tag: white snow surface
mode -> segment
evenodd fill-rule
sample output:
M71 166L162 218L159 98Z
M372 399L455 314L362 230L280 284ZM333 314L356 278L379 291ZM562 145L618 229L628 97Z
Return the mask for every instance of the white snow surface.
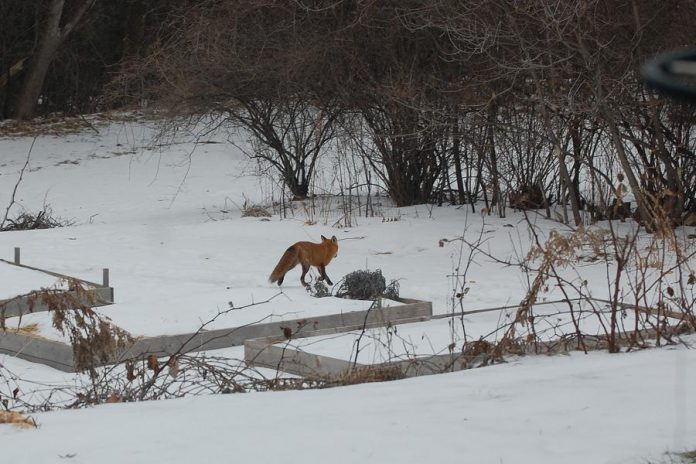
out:
M77 411L61 411L34 415L40 426L35 430L19 430L9 426L0 426L3 462L52 463L128 463L247 462L272 463L281 461L304 463L447 463L451 462L494 463L635 463L661 458L662 453L693 445L696 429L694 393L696 386L696 352L681 347L617 355L596 354L530 358L503 365L399 381L320 390L243 394L188 398L144 403L113 404Z
M0 282L2 282L0 289L0 301L27 294L33 291L43 289L67 289L66 282L62 279L41 272L12 265L4 262L0 262Z
M11 261L14 247L21 247L23 263L91 281L100 281L102 268L109 267L116 303L97 310L136 336L191 332L233 303L237 307L274 298L268 303L233 311L216 321L211 328L235 326L255 321L296 318L365 308L367 303L309 296L299 283L299 269L287 274L282 292L266 280L283 251L293 242L335 235L341 241L338 256L326 270L334 282L355 269L381 269L387 279L400 279L402 296L432 301L435 314L452 311L453 273L468 260L469 249L457 237L463 236L500 258L513 260L525 254L531 241L521 215L510 212L508 218L484 217L465 208L420 206L398 209L384 206L378 218L355 217L351 227L333 228L341 212L320 208L308 214L299 206L290 218L241 218L240 207L245 202L268 204L275 183L253 174L256 166L228 141L226 133L209 135L197 145L183 138L171 144L154 143L152 122L124 122L99 126L99 132L37 137L12 212L37 211L49 204L54 215L75 223L67 228L0 233L0 257ZM203 396L155 402L104 405L92 408L32 414L40 427L28 430L0 424L1 462L54 463L158 463L222 462L383 463L463 462L482 463L632 463L664 459L663 452L696 448L696 353L684 346L613 355L597 353L515 359L506 364L460 372L406 380L319 390ZM523 273L477 252L468 271L464 310L520 303L529 282ZM39 385L72 385L77 377L1 354L0 364L18 377L0 381L0 395L7 399L18 385L21 394ZM4 212L32 142L32 137L0 138L0 208ZM56 283L40 274L0 266L0 300ZM430 353L443 351L455 337L439 321L413 329L411 340L422 338ZM611 266L589 262L581 275L594 296L607 298ZM472 327L496 326L501 314L487 313L470 317ZM26 322L38 322L43 336L56 337L45 314L27 316ZM318 187L332 191L331 159L320 173ZM535 216L536 226L542 236L560 224ZM543 299L560 298L558 289L550 288Z

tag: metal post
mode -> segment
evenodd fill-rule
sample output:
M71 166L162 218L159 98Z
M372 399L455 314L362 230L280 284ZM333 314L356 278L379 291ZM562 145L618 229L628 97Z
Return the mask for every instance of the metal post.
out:
M103 286L105 287L109 287L109 270L108 268L104 268L103 271Z
M20 264L20 249L19 247L15 247L14 250L14 263L18 265Z

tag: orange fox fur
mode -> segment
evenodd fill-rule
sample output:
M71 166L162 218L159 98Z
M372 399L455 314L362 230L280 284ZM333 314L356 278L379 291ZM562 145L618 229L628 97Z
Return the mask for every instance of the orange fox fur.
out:
M300 278L301 283L306 286L308 285L304 279L311 266L315 266L320 272L320 276L319 280L325 280L330 285L334 285L326 273L326 267L333 258L337 256L338 248L337 238L334 235L330 240L321 235L321 243L314 243L305 241L301 241L294 244L287 249L270 275L269 280L272 283L277 281L279 286L282 284L286 273L292 269L299 263L302 267L302 274Z

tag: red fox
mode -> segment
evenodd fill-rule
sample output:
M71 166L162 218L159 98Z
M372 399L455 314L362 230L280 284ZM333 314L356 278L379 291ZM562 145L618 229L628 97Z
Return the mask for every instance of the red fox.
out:
M286 273L292 269L299 263L302 267L302 274L300 278L301 283L306 286L308 285L304 279L310 267L314 266L319 270L320 274L319 280L325 280L330 285L334 285L326 273L326 267L333 258L337 256L338 248L337 238L333 235L331 239L328 239L322 235L320 244L305 241L301 241L294 244L287 249L270 275L269 280L272 283L277 281L279 286L282 284Z

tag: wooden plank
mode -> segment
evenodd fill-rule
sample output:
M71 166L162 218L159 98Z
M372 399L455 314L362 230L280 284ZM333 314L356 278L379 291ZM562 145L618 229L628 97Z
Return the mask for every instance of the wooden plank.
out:
M490 312L501 311L509 309L520 309L520 304L515 305L510 305L479 309L463 311L443 313L432 316L432 319L440 319L464 316ZM581 298L569 299L562 299L549 301L535 302L532 306L534 307L555 304L566 304L585 301L593 301L592 298L582 297ZM596 301L601 301L599 300L593 300Z
M647 307L633 303L618 302L617 305L620 309L628 311L633 311L637 310L647 315L657 316L658 314L662 316L667 317L681 321L689 321L693 320L693 316L685 312L680 313L675 311L664 309L659 310L656 308ZM603 299L595 299L593 300L610 306L613 305L611 301Z
M61 342L49 340L42 338L9 331L4 332L0 331L0 353L8 354L31 362L43 364L65 372L74 372L73 352L71 346Z
M245 362L256 366L279 370L294 375L322 378L339 378L361 369L372 369L376 371L397 369L401 371L404 377L413 377L448 372L452 372L479 366L483 360L483 356L471 358L460 353L426 356L399 361L371 364L357 363L314 353L310 353L285 346L273 345L267 340L250 340L244 343L245 351Z
M84 284L91 287L102 287L101 283L97 283L74 277L35 267L10 261L0 258L0 262L3 262L10 265L19 267L39 272L56 277L61 279L70 280L75 280Z
M319 378L336 378L346 376L357 370L366 369L372 369L376 371L397 369L401 371L404 377L413 377L432 374L457 371L477 366L483 361L482 357L471 358L458 353L418 357L413 359L372 364L356 363L346 360L304 351L278 344L269 344L269 340L249 340L244 343L245 353L245 362L251 365L278 370L295 375Z
M270 345L264 341L250 340L245 342L245 361L256 366L268 368L304 377L335 377L345 375L353 370L362 368L366 366L335 358L303 352L292 348Z

